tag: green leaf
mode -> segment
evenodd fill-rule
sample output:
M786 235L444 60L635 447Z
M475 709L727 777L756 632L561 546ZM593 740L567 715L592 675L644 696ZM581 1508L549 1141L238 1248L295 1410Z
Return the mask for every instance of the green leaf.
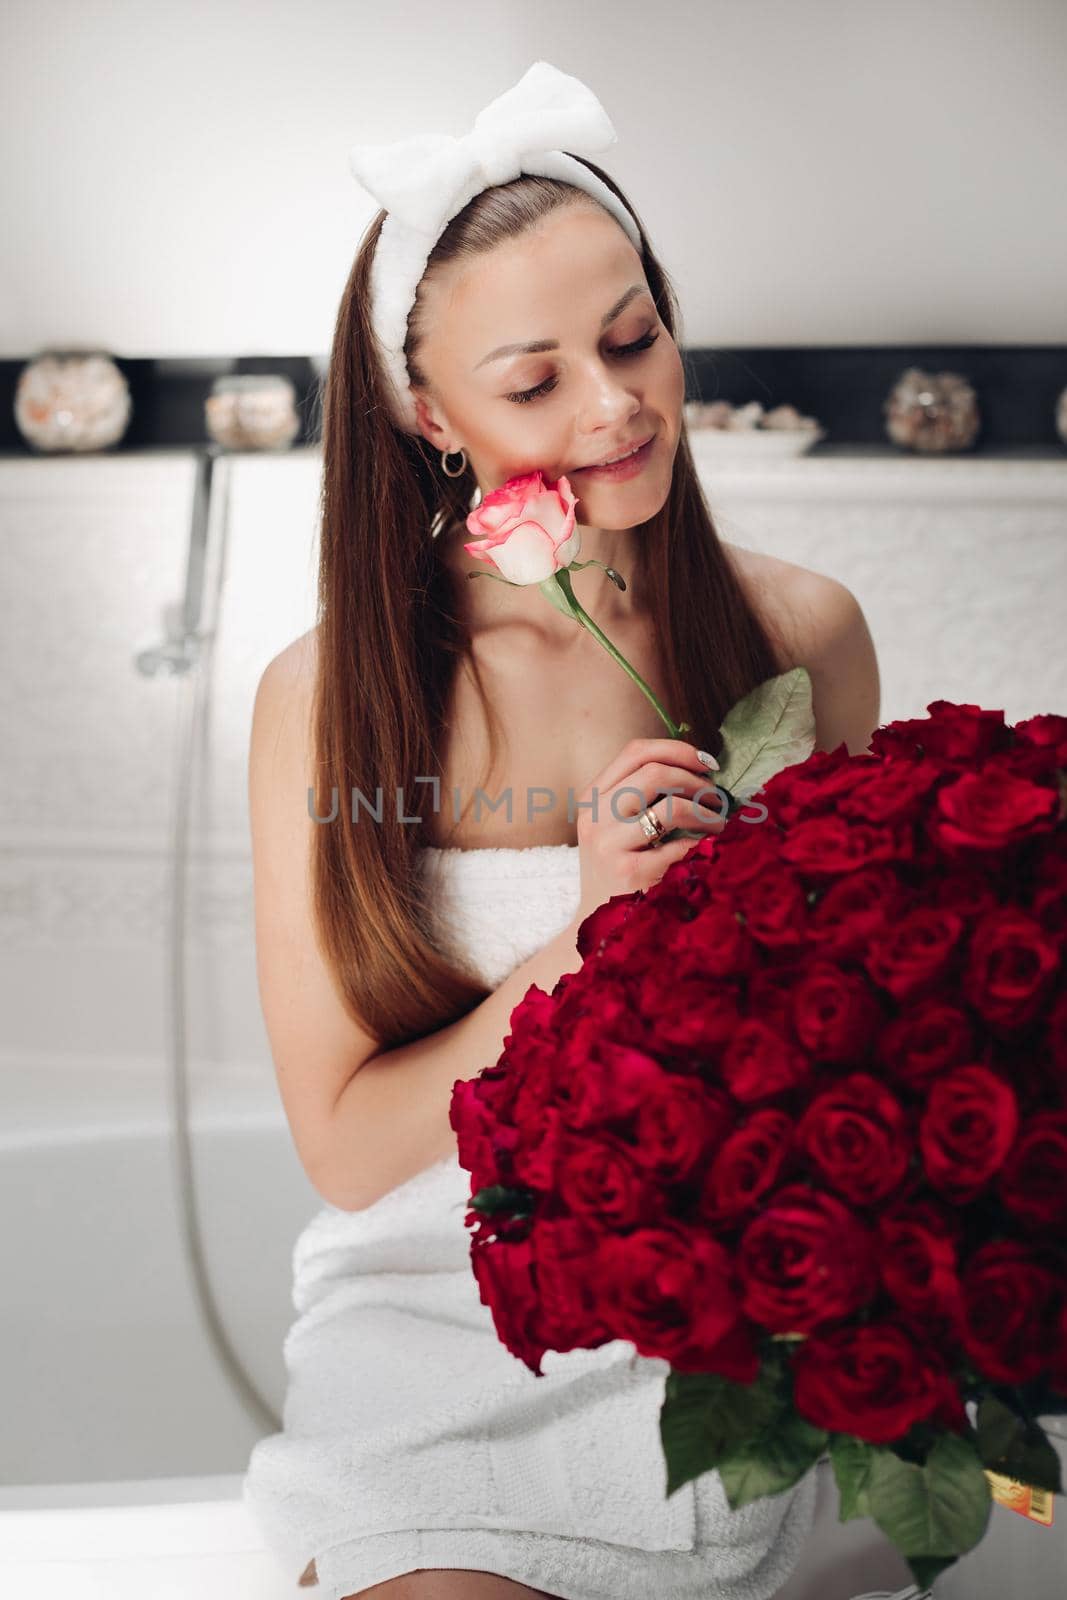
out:
M805 759L814 751L816 735L810 674L800 665L778 676L764 681L730 709L720 729L724 745L719 756L720 768L713 780L733 792L740 802L749 798L778 772Z
M712 1469L781 1414L784 1402L773 1380L764 1378L763 1372L752 1384L741 1384L716 1374L670 1372L667 1376L664 1401L660 1413L660 1433L668 1470L667 1497L683 1484Z
M830 1457L839 1494L841 1522L871 1515L868 1498L871 1465L874 1447L867 1442L849 1435L837 1433L830 1438Z
M772 1421L772 1425L748 1442L739 1446L719 1463L718 1469L731 1510L758 1498L778 1494L795 1484L816 1464L826 1447L828 1436L827 1432L814 1426L795 1412L788 1412Z
M873 1447L866 1497L871 1517L906 1557L957 1557L974 1547L985 1534L992 1508L991 1488L973 1444L947 1432L935 1442L924 1464L902 1461L891 1448Z
M980 1459L984 1467L1025 1484L1056 1493L1063 1493L1059 1456L1038 1422L1019 1416L993 1393L987 1392L980 1398L977 1409L977 1446Z
M533 1197L530 1190L523 1188L511 1188L500 1185L492 1185L479 1190L468 1200L469 1207L488 1216L504 1213L510 1215L531 1215L533 1210Z
M791 1407L788 1352L776 1349L766 1354L759 1375L751 1384L741 1384L715 1374L669 1374L661 1416L661 1433L668 1470L668 1492L710 1470L718 1470L731 1509L782 1492L797 1483L817 1462L827 1447L828 1434L800 1417Z

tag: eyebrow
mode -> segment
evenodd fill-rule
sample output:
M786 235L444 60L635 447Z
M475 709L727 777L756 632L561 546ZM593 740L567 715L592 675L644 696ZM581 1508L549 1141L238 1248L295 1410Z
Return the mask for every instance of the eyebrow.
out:
M560 348L558 341L541 339L528 342L503 345L491 351L476 364L474 371L489 362L520 353L536 353ZM646 284L631 285L601 319L601 329L606 328L637 295L650 292Z

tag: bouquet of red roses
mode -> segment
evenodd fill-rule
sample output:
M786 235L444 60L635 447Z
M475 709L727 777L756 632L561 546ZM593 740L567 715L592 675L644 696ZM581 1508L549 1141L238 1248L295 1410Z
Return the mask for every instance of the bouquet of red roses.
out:
M461 1163L471 1174L471 1263L503 1344L540 1376L542 1354L629 1339L640 1354L670 1362L660 1423L668 1492L714 1468L733 1507L789 1489L828 1452L840 1494L841 1517L872 1516L924 1586L982 1539L991 1512L991 1473L1062 1494L1058 1458L1038 1418L1067 1410L1067 717L1039 715L1010 728L1001 712L937 701L923 718L878 728L868 754L818 753L779 772L696 846L649 891L614 897L581 924L582 967L546 994L534 985L514 1011L501 1060L454 1088L451 1115Z

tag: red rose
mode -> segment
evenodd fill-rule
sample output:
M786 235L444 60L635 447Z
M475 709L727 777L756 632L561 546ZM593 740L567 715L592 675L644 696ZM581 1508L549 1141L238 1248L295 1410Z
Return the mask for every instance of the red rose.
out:
M877 1053L891 1077L913 1089L923 1089L950 1068L968 1062L974 1056L974 1031L968 1016L958 1008L934 995L916 1003L884 1027L877 1042Z
M1047 1027L1048 1044L1052 1063L1061 1077L1067 1079L1067 988L1056 1001L1049 1015Z
M811 913L807 931L813 944L819 947L827 957L842 958L858 955L865 949L874 933L884 927L899 911L903 898L903 889L893 869L884 864L851 872L829 886L818 899Z
M890 1319L814 1335L797 1348L792 1361L794 1401L797 1412L819 1428L855 1436L878 1445L900 1440L918 1422L935 1420L959 1432L965 1428L967 1419L963 1403L946 1370L907 1329Z
M605 1240L611 1238L595 1220L584 1214L539 1217L529 1234L532 1276L517 1273L512 1284L499 1285L500 1290L512 1292L526 1310L543 1342L551 1349L594 1348L617 1337L602 1319L604 1310L595 1269Z
M980 1374L994 1381L1017 1384L1034 1377L1050 1364L1056 1352L1056 1322L1060 1299L1056 1276L1025 1245L999 1239L977 1249L962 1276L966 1323L961 1336L965 1350Z
M853 1213L835 1197L797 1182L779 1190L746 1228L738 1244L737 1261L744 1310L753 1320L772 1331L807 1333L824 1322L850 1314L866 1304L877 1288L872 1235Z
M963 1304L958 1272L957 1241L947 1220L907 1208L903 1212L879 1218L877 1225L881 1245L880 1270L885 1288L901 1312L916 1318L934 1317L943 1320L956 1330L960 1326Z
M830 877L879 862L907 858L912 848L904 830L847 821L840 816L828 815L797 821L780 846L781 857L801 872L816 878Z
M907 1172L911 1149L906 1116L897 1099L871 1075L856 1071L815 1097L801 1117L796 1129L796 1141L822 1176L851 1203L870 1206L896 1190Z
M1067 716L1052 714L1039 714L1015 724L1014 731L1017 745L1026 745L1051 752L1056 767L1067 767Z
M754 1112L742 1126L737 1128L723 1141L706 1174L700 1201L700 1217L712 1224L732 1221L751 1209L757 1200L774 1186L790 1149L793 1129L792 1119L782 1111L766 1108Z
M1005 1160L998 1179L999 1192L1005 1207L1024 1222L1035 1227L1067 1229L1067 1111L1040 1111L1028 1119Z
M1004 773L1042 785L1055 785L1057 770L1063 767L1063 761L1054 747L1038 743L1025 743L1017 741L1010 751L1001 754L985 770L990 773Z
M1058 796L1055 789L1006 772L988 770L980 774L967 772L939 790L935 798L934 811L926 825L929 838L946 854L975 851L996 852L1014 846L1035 835L1049 831L1055 826L1058 809Z
M735 914L732 903L724 897L716 897L691 920L676 926L661 946L662 955L658 964L665 969L665 976L727 978L734 979L751 971L758 959L751 937Z
M815 960L809 964L793 990L792 1021L800 1042L813 1058L834 1063L859 1063L866 1055L881 1020L881 1010L866 978L860 974L845 972L829 961Z
M841 797L837 808L840 814L867 822L873 825L911 823L925 807L927 791L942 779L943 769L933 762L920 760L914 762L876 763L867 774L864 782L853 786Z
M461 1165L475 1176L475 1189L496 1180L496 1160L493 1148L493 1141L498 1125L497 1115L478 1093L476 1087L478 1080L457 1080L453 1087L449 1111L449 1123L457 1135L457 1151Z
M846 749L839 746L834 752L815 752L803 762L789 766L773 776L761 791L778 822L791 829L804 815L834 811L850 791L866 782L869 771L881 770L881 762L865 754L849 757Z
M642 1050L607 1039L597 1039L590 1049L575 1048L570 1040L561 1044L568 1069L565 1079L556 1083L555 1097L563 1118L569 1126L580 1129L593 1127L630 1118L635 1115L645 1097L657 1087L665 1076L664 1070L656 1058Z
M715 1058L722 1049L738 1024L739 1018L737 991L734 987L694 977L667 984L659 976L637 984L638 1001L645 1016L656 1017L656 1045L664 1053L686 1056ZM658 1002L663 1008L659 1013L646 1009Z
M491 1111L495 1102L497 1115L521 1127L529 1126L532 1117L534 1127L540 1124L539 1108L551 1102L561 1065L560 1047L557 1040L541 1040L533 1036L523 1038L522 1046L509 1054L509 1081L506 1086L506 1097L489 1096L488 1104Z
M640 1228L624 1237L606 1236L595 1258L585 1269L595 1283L597 1299L611 1305L614 1336L632 1341L640 1355L668 1360L676 1371L716 1372L739 1382L752 1382L758 1374L759 1360L737 1299L730 1253L705 1233L674 1228Z
M571 1213L586 1214L607 1229L619 1231L662 1219L666 1211L664 1191L635 1160L635 1150L605 1131L590 1139L569 1132L562 1138L553 1190Z
M621 974L604 975L594 982L591 964L568 976L572 981L554 1000L555 1025L547 1040L556 1064L555 1080L568 1079L578 1063L597 1048L603 1039L640 1049L648 1048L656 1035L652 1021L635 1010L629 981ZM517 1030L513 1011L511 1041L508 1046L510 1060L524 1030Z
M651 1084L636 1113L633 1156L638 1165L663 1184L684 1182L712 1149L717 1147L734 1126L736 1115L733 1105L722 1091L710 1089L698 1080L665 1074L657 1083Z
M530 1122L528 1113L521 1115L508 1146L508 1173L511 1181L544 1193L553 1192L557 1184L559 1160L566 1134L565 1124L559 1110L546 1104L534 1123Z
M707 870L709 886L718 894L728 894L738 886L750 881L767 869L776 870L779 864L781 830L771 821L761 825L750 824L731 830L733 818L722 833L699 842L697 849L702 851L705 845L714 844L718 846ZM695 852L684 858L690 862Z
M641 900L641 890L632 893L615 895L591 912L580 924L575 945L584 960L596 954L617 937L630 915L631 909Z
M874 935L865 956L865 965L872 978L890 993L898 1003L917 997L946 976L960 946L965 924L963 917L945 909L919 906L903 913L897 921Z
M943 761L973 764L1000 750L1010 747L1011 733L1005 723L1003 710L986 710L974 705L939 700L928 704L929 719L898 720L874 731L869 744L873 753L889 758L927 755Z
M541 1374L541 1360L550 1343L544 1334L532 1286L533 1257L532 1244L528 1238L505 1242L493 1239L491 1231L480 1218L472 1236L471 1267L478 1285L481 1303L490 1309L498 1337L509 1351L537 1373Z
M958 1067L933 1084L920 1122L919 1141L925 1170L931 1185L956 1204L973 1199L1001 1166L1016 1137L1018 1126L1018 1107L1012 1086L980 1063Z
M1055 858L1041 865L1039 884L1030 909L1032 914L1061 950L1067 946L1067 861Z
M645 893L652 896L659 916L675 930L685 925L693 915L702 910L712 897L712 891L707 872L699 873L692 872L692 862L687 856L674 865L679 869L666 874Z
M753 974L748 983L746 1012L750 1019L763 1021L787 1036L791 1036L793 996L799 973L803 971L803 964L775 963L767 966Z
M1032 1021L1048 997L1060 968L1058 944L1038 922L1016 907L1008 906L983 916L975 928L963 981L963 991L970 1004L988 1023L1003 1027L1020 1027Z
M742 917L749 935L761 945L771 949L795 949L803 944L808 937L807 918L808 908L803 886L795 874L780 865L776 871L765 871L735 892L737 913Z
M739 1023L732 1033L721 1063L721 1077L736 1100L746 1104L798 1086L809 1076L811 1070L809 1060L792 1041L770 1024L749 1017Z
M943 862L938 864L935 874L928 885L923 885L920 904L953 911L962 916L975 918L987 911L997 909L1000 903L989 882L988 877L981 867L965 863L947 868Z

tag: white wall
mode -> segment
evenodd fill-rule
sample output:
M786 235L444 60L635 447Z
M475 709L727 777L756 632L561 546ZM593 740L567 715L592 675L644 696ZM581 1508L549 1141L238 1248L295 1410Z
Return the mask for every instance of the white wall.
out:
M48 344L99 344L127 357L325 352L353 250L374 209L347 170L349 145L425 131L465 132L479 108L542 57L591 85L615 124L620 141L602 161L631 196L680 292L688 345L1067 342L1067 215L1062 179L1067 137L1067 2L1060 0L492 0L456 6L429 0L6 0L0 18L0 209L7 237L0 265L0 357L21 359Z

